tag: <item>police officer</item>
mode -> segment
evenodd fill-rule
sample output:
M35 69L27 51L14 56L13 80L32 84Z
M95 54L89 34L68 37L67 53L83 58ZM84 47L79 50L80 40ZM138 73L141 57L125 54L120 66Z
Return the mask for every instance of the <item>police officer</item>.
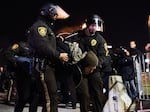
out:
M42 111L47 112L56 112L58 111L57 106L58 101L57 88L55 74L55 64L60 60L64 62L68 61L68 54L66 53L61 53L56 50L56 40L55 35L52 29L55 20L60 19L65 19L69 17L69 16L61 7L57 5L52 3L48 3L48 4L43 5L40 11L39 17L38 19L30 28L27 35L29 46L33 49L34 53L35 51L34 56L38 58L38 60L44 60L44 63L39 63L45 66L43 67L39 67L40 72L42 73L42 79L43 87L45 98L44 109L46 109ZM43 75L44 73L44 77Z
M86 23L87 27L85 29L77 31L75 36L70 38L68 38L68 41L75 42L79 43L79 45L83 52L86 51L92 50L97 56L99 60L99 63L95 70L90 74L86 76L88 80L88 86L87 88L84 84L86 83L82 84L84 85L80 84L79 88L81 95L80 94L81 100L81 112L88 112L88 107L90 102L89 97L88 88L90 92L90 98L92 99L93 107L93 112L101 112L104 104L103 103L103 99L102 101L103 95L102 91L103 87L103 82L101 76L101 69L104 62L107 61L106 58L106 57L108 54L107 44L105 40L102 35L100 35L99 31L103 31L103 21L97 14L93 14L86 19ZM82 88L84 88L84 91L81 92ZM84 95L81 93L84 92Z
M7 60L9 67L11 67L11 71L15 73L15 78L17 93L17 97L16 101L15 108L14 112L22 112L24 107L25 107L25 104L27 103L31 104L29 106L29 111L31 112L35 112L37 111L38 99L39 94L38 88L36 84L36 81L34 77L32 66L32 54L30 49L29 48L28 44L25 42L16 42L7 49L5 53L5 57Z

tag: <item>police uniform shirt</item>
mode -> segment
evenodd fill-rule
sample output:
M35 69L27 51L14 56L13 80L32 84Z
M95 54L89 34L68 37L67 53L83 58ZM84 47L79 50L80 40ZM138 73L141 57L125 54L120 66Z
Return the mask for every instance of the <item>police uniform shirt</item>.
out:
M78 31L78 34L73 37L69 38L70 40L68 41L73 41L71 42L75 41L79 43L80 47L84 53L84 51L87 51L92 50L98 57L101 64L105 61L107 60L105 60L106 56L110 55L109 54L109 50L108 52L107 44L104 38L97 32L96 33L94 36L87 36L84 34L84 30Z
M59 53L60 52L56 51L56 39L54 34L52 30L48 24L43 20L37 20L39 21L35 22L28 32L28 41L31 47L35 50L36 54L38 54L38 56L43 57L47 57L47 58L51 60L49 61L54 61L55 59L59 57Z

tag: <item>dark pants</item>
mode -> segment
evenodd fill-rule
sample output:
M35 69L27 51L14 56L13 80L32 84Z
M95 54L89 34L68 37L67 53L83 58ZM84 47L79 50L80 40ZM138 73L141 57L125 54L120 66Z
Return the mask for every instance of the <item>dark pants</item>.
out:
M51 98L50 99L50 101L45 100L44 105L44 107L43 112L54 112L58 112L58 107L57 109L58 101L57 86L55 75L55 70L54 68L47 65L46 68L44 76L44 80L47 88L46 90L44 86L44 89L45 99L49 99L47 97ZM46 105L49 105L50 102L50 111L48 110ZM48 96L46 95L47 93L48 91Z
M104 77L102 77L103 81L103 86L106 90L105 94L106 98L107 99L108 99L109 89L109 77L111 73L112 72L103 72L100 74Z
M60 83L60 87L62 95L63 95L63 100L62 98L63 103L67 104L68 102L72 102L72 108L76 108L76 99L77 101L76 94L76 89L75 85L76 86L74 81L74 77L72 73L72 66L70 65L63 65L62 63L58 65L56 71L57 69L57 79Z
M104 97L103 90L103 82L100 75L100 72L96 71L94 72L93 73L88 75L88 80L90 93L90 97L93 104L93 112L102 112L103 106L104 105L103 98Z
M89 108L90 106L91 101L93 105L93 107L92 111L95 112L102 112L103 104L104 106L103 101L103 94L102 92L103 84L102 80L100 76L100 72L99 71L95 71L98 69L96 69L93 73L87 75L83 74L84 75L83 78L79 84L77 88L77 93L80 104L80 111L83 112L88 112L90 108Z
M16 103L15 107L14 112L22 112L27 102L28 104L29 102L29 112L35 112L37 111L38 99L39 93L37 89L38 88L36 84L37 84L35 78L34 79L30 73L29 75L28 68L28 64L26 63L21 63L17 65L19 66L18 67L16 73L16 82L17 96Z
M73 76L69 75L71 76L67 76L66 79L62 80L61 81L61 89L64 99L65 102L64 103L72 102L73 106L77 105L76 104L76 92L75 85L73 80Z
M88 88L88 79L87 78L83 78L81 82L80 83L80 84L77 89L77 93L80 104L80 111L83 112L88 112L90 103L89 86Z

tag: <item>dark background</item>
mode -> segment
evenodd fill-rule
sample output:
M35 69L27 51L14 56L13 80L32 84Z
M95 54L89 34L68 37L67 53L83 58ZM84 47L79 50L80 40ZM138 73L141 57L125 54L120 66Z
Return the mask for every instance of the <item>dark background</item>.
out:
M60 0L32 0L8 1L6 0L2 2L4 3L0 3L0 47L1 51L5 50L10 44L16 41L25 40L26 40L24 34L28 27L32 25L32 24L36 19L38 15L40 7L45 3L47 2L51 2L56 3L66 10L70 15L70 18L59 24L57 27L59 30L59 25L62 26L75 25L79 23L85 16L91 13L95 13L100 15L104 21L105 29L104 35L108 43L109 44L113 46L113 48L117 47L121 45L126 46L128 46L130 40L134 40L137 42L138 48L142 50L144 53L144 47L146 43L150 41L148 26L147 21L148 23L148 16L150 13L150 4L149 0L129 0L131 1L125 0L116 1L114 0ZM1 57L1 59L0 64L4 63L3 62ZM2 51L1 54L2 56Z

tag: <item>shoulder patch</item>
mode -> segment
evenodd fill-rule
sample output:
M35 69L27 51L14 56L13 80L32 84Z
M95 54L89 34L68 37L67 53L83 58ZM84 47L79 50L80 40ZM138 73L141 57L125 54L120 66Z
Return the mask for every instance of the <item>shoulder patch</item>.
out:
M91 42L91 46L95 46L97 43L98 42L94 39L92 39Z
M14 45L10 48L13 50L17 49L19 46L18 44L12 44Z
M46 36L47 32L47 28L45 27L38 27L38 31L39 35L43 36L42 37Z

